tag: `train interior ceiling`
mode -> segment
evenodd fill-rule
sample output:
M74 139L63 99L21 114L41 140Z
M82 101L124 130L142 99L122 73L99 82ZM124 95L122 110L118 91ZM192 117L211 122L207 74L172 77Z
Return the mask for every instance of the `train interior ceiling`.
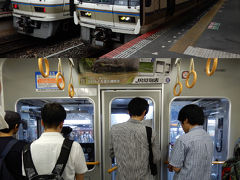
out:
M131 98L138 96L145 98L150 105L149 112L144 120L145 123L153 127L157 133L157 137L162 158L158 168L160 172L155 179L165 179L172 180L173 174L168 171L164 162L168 160L168 156L175 141L183 132L182 128L177 119L178 112L184 105L191 104L197 104L203 109L205 117L204 129L209 133L213 140L214 144L214 153L211 177L212 180L221 180L221 169L222 165L218 163L227 159L232 156L234 145L240 134L238 130L239 125L238 116L238 108L240 105L240 99L238 93L240 89L239 83L240 77L239 73L240 63L239 59L219 59L215 73L210 77L206 75L205 68L207 59L194 59L194 68L197 73L197 78L195 86L191 88L184 87L180 96L174 96L173 91L176 81L176 76L185 86L185 72L189 70L191 59L181 59L180 71L175 63L176 59L158 59L133 59L130 67L138 68L139 72L127 72L127 77L131 75L137 76L133 80L140 79L144 79L159 78L157 83L133 83L134 81L123 84L105 84L100 81L96 84L84 84L83 78L87 78L79 72L80 70L90 76L88 71L82 71L86 65L81 66L77 63L81 60L74 59L75 67L71 70L68 59L62 59L62 68L66 83L68 82L72 74L75 97L69 98L66 86L64 90L40 89L36 84L39 70L37 60L32 60L0 59L0 72L2 88L1 99L1 105L6 110L15 110L19 112L24 122L18 133L17 137L30 142L38 138L43 131L40 120L41 116L40 112L44 104L51 102L57 102L63 105L67 113L67 117L63 125L73 128L69 137L82 145L84 151L85 157L88 162L99 162L92 165L88 165L89 170L86 175L86 179L96 179L113 180L117 179L117 170L110 173L106 172L116 165L108 156L108 147L109 131L112 125L127 121L129 117L127 110L127 105ZM105 77L103 72L91 72L91 77L101 76L101 78L108 77L123 78L122 74L126 72L107 72ZM58 59L49 59L50 72L57 70L58 63ZM140 62L144 62L144 69ZM150 74L149 67L152 71Z

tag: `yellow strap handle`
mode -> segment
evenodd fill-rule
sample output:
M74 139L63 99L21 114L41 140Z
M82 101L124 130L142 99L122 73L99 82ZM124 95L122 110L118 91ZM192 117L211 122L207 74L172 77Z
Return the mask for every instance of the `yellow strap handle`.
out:
M98 161L94 162L86 162L87 165L99 165L101 163Z
M74 95L74 88L72 84L70 83L68 86L68 94L71 99Z
M185 84L187 88L191 88L196 84L197 78L197 74L195 70L194 69L194 61L192 57L190 64L190 70L188 74L186 79ZM191 73L193 76L193 81L191 85L189 84L189 80Z
M183 87L181 82L177 82L174 87L173 92L174 96L179 96L181 94ZM179 91L177 94L176 89L179 84Z
M65 80L63 75L62 72L61 60L59 57L58 68L58 72L56 76L56 81L57 87L61 90L63 90L65 87ZM60 76L62 78L62 82L63 84L61 88L60 82L61 84L60 80Z
M73 97L75 93L74 92L74 88L72 83L73 83L72 73L73 61L73 60L69 58L71 64L70 69L70 76L68 88L68 93L70 98L72 98Z
M63 90L65 87L65 81L64 77L61 72L58 72L56 76L56 81L57 87L61 90ZM60 77L62 78L62 82L63 84L61 88L60 81Z
M111 173L117 169L117 166L112 167L114 168L108 169L108 173Z
M39 70L42 76L45 78L49 76L49 64L47 59L46 58L42 59L44 58L39 58L38 60L38 64ZM44 72L43 67L43 59L45 64L46 69L46 73Z
M181 94L183 87L181 82L180 81L180 60L178 59L176 60L177 66L177 78L176 83L173 89L173 92L174 96L179 96ZM176 89L178 85L179 87L179 91L177 94Z
M206 65L206 74L209 76L213 75L216 70L218 62L218 58L214 58L213 61L213 65L211 71L210 68L211 60L213 59L209 58L208 59Z

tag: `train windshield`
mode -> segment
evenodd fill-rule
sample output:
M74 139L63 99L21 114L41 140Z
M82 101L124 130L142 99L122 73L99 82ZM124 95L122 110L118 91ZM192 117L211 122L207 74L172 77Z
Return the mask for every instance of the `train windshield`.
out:
M140 0L78 0L81 2L95 3L106 4L111 4L125 6L139 6L140 4Z
M171 152L172 147L178 137L185 133L184 132L178 120L178 114L181 108L189 104L195 104L201 107L204 111L205 121L204 128L209 134L212 138L214 143L214 152L213 161L225 161L227 158L228 141L229 119L229 101L224 98L177 98L171 103L170 110L170 131L169 148L169 152ZM221 180L221 172L222 166L221 164L213 163L212 165L211 180ZM168 171L168 180L172 180L174 173Z

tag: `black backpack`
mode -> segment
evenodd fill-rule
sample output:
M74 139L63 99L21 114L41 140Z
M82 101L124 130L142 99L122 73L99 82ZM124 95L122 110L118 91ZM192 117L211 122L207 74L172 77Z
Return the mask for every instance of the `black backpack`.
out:
M8 153L11 149L13 146L14 145L18 142L17 141L16 139L13 139L10 141L9 142L2 153L1 152L0 159L0 179L3 180L15 180L15 179L12 175L7 168L4 160Z
M30 144L24 147L23 154L23 160L25 172L28 180L63 180L63 178L61 177L65 167L68 160L72 145L73 141L66 138L63 143L60 154L58 158L55 166L51 173L51 174L42 175L38 175L38 174L32 160L30 149Z

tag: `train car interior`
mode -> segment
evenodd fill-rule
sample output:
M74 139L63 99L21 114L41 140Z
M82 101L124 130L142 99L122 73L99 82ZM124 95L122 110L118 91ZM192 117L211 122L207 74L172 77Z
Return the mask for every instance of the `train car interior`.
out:
M59 59L48 59L51 75L44 79L39 72L38 59L0 59L0 77L2 89L1 94L1 106L6 110L14 110L19 112L24 122L21 127L17 135L17 139L23 139L29 142L33 141L40 137L43 130L41 123L41 109L46 103L55 102L62 104L67 113L66 119L63 126L72 128L69 138L76 141L81 144L89 170L85 175L84 179L89 180L114 180L118 179L117 165L116 160L109 157L109 141L110 129L112 125L125 122L129 119L127 107L130 100L135 97L141 97L146 99L150 105L148 113L143 121L148 126L153 127L157 134L157 139L161 153L161 160L158 164L158 173L155 179L173 180L173 173L168 171L166 162L168 161L169 155L177 138L184 133L178 120L178 112L184 105L191 104L197 104L203 109L205 118L204 129L211 135L214 145L214 155L212 158L211 180L221 180L221 171L223 162L232 156L235 143L240 136L239 127L239 116L240 98L238 92L240 92L240 86L239 82L240 78L239 70L240 66L240 61L236 59L219 59L215 73L210 76L206 75L206 65L207 59L194 59L194 68L191 59L178 59L179 64L175 64L176 59L163 59L159 58L153 59L133 59L135 65L133 66L139 68L138 72L88 72L92 69L90 68L84 72L82 68L92 65L89 61L79 69L78 63L84 59L73 59L74 65L73 67L68 59L62 58L62 71L66 84L72 82L75 92L73 98L69 97L67 85L61 91L56 84L55 77L58 70ZM188 89L185 85L186 77L186 72L196 70L197 78L190 77L190 82L195 82L194 87ZM180 95L175 96L181 89L176 87L176 82L182 82L183 86ZM90 77L99 78L95 83ZM124 83L120 80L128 79ZM92 59L92 63L98 60ZM140 66L135 66L138 62ZM128 76L122 76L124 73Z

